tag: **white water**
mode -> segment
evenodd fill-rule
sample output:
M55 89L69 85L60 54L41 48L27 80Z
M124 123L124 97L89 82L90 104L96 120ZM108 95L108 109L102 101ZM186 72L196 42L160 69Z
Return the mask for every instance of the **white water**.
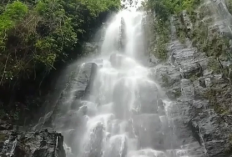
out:
M132 11L120 11L113 19L107 28L99 57L90 61L98 65L98 70L94 81L94 85L88 100L82 101L82 106L77 109L70 109L72 114L65 117L70 121L74 121L75 126L70 129L66 127L59 129L65 137L65 143L66 152L68 157L188 157L188 150L189 146L184 146L184 148L178 147L173 132L173 128L172 121L169 116L169 113L172 102L168 101L160 88L154 81L149 78L150 70L138 63L138 57L143 53L143 41L142 20L145 14L135 11L136 5L133 5ZM125 46L123 52L119 47L121 24L122 17L125 22ZM77 88L73 83L73 88L68 96L66 105L71 103L75 99L73 90ZM57 125L63 122L57 117ZM78 74L74 77L78 80ZM82 67L86 64L85 62Z

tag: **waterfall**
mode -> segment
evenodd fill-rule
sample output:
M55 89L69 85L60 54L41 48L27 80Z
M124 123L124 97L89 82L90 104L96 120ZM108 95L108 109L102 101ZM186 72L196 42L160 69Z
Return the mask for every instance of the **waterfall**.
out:
M54 123L56 130L61 132L64 136L67 157L190 157L188 150L194 148L192 144L186 145L181 145L173 130L176 129L173 123L174 119L171 111L173 104L165 95L161 88L150 76L151 70L141 63L141 58L144 54L145 46L143 38L143 19L146 14L135 10L141 5L141 1L131 1L127 4L126 0L124 5L127 5L127 10L123 10L119 12L110 20L105 32L99 55L83 63L79 68L75 69L74 77L70 84L62 95L62 105L56 115ZM83 84L91 74L91 79L84 89ZM119 46L123 42L123 48Z

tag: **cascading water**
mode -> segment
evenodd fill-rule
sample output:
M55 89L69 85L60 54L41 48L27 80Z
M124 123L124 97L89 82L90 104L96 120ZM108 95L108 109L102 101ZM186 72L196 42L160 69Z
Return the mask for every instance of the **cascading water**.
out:
M74 82L69 90L66 94L66 101L62 103L66 111L61 111L57 116L55 121L56 129L64 134L66 151L68 157L131 157L187 157L189 145L180 146L173 131L174 126L170 117L170 111L172 104L165 96L159 86L153 80L149 78L150 70L139 63L139 57L143 53L144 47L143 40L143 32L142 21L144 14L131 9L131 11L122 10L113 19L107 27L103 43L101 47L101 53L99 57L82 64L79 71L83 72L83 68L90 63L94 63L93 68L97 69L91 89L88 94L88 97L82 100L75 100L79 86ZM132 6L136 8L142 1L138 1L136 4L132 3ZM74 80L79 79L84 79L77 74ZM123 40L123 46L118 43ZM71 106L79 106L77 107L69 107Z

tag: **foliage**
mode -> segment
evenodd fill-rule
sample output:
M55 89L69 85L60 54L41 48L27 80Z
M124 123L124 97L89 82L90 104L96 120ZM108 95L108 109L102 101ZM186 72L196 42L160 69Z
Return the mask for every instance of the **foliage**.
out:
M212 6L205 3L200 6L201 0L147 0L147 3L143 6L148 10L155 14L157 18L164 23L169 20L169 17L175 15L174 22L178 39L184 44L186 37L192 42L192 46L197 48L199 52L205 53L209 60L207 66L208 69L212 70L213 74L222 74L223 83L227 82L228 84L232 84L232 63L231 65L232 57L231 52L232 54L231 45L229 44L229 40L231 43L231 34L227 33L221 33L218 25L214 23L215 17L211 14L215 14L215 10L210 7ZM222 91L221 86L217 86L219 82L212 80L212 84L204 91L202 96L208 100L209 100L209 103L216 113L220 115L226 115L230 114L228 103L230 99L227 98L229 94L230 89L231 85L226 86ZM189 17L191 21L191 27L187 27L187 25L183 19L183 10L186 10ZM232 12L232 0L225 0L228 9L231 14ZM157 47L162 47L169 41L165 41L160 43L156 41ZM198 77L197 75L192 75L189 79L192 81L196 81ZM163 81L167 83L167 78L162 76ZM166 53L158 53L163 51L157 51L159 56ZM161 36L165 34L161 33L158 35Z
M202 0L148 0L144 5L146 9L146 10L150 10L153 12L155 12L158 17L159 18L165 21L166 20L167 20L170 15L173 14L179 14L181 11L186 10L189 12L193 12L196 7L201 1Z
M96 16L100 13L110 9L111 10L119 9L120 3L120 1L116 0L89 0L88 1L84 0L80 0L81 4L85 5L90 12L90 13L92 16Z
M32 78L32 76L36 77L39 71L49 71L54 68L54 63L65 59L69 54L72 51L78 46L83 39L84 34L92 31L93 25L98 19L101 14L113 10L117 10L120 6L120 1L118 0L71 0L40 0L36 1L32 0L4 0L0 2L0 75L0 86L13 81L10 80L19 80Z
M213 27L213 21L211 17L207 18L210 13L210 7L209 9L207 5L203 5L198 8L198 10L197 14L193 14L188 13L188 15L192 21L193 25L192 29L188 30L186 25L183 19L183 14L178 15L175 17L177 17L175 21L174 22L179 40L183 43L185 42L185 38L189 38L192 42L192 45L197 48L200 52L204 52L208 56L212 56L216 58L222 58L226 61L230 58L229 45L229 38L225 36L222 35L219 31L217 27Z
M219 32L220 31L210 28L209 30L209 27L207 23L203 22L199 22L194 25L194 29L191 31L190 36L193 42L193 46L196 46L201 52L205 52L207 55L208 56L213 56L218 57L222 55L227 54L229 49L229 41L227 37L223 37Z
M165 61L166 60L168 56L167 51L167 44L169 41L170 28L169 25L170 25L167 21L166 23L161 20L159 20L155 22L154 27L156 39L155 40L155 44L154 42L155 46L154 53L155 57L156 57L162 61Z
M167 58L168 57L167 44L169 42L170 38L170 23L167 19L167 21L165 21L161 19L154 18L152 14L149 13L147 17L147 21L149 22L144 26L146 26L145 31L146 40L148 40L149 46L149 52L154 54L155 57L161 61L165 61Z
M163 61L165 61L167 58L167 52L165 43L162 43L162 41L158 41L157 44L157 46L155 50L155 56L159 59Z
M226 0L226 4L229 12L232 14L232 1L230 0Z
M169 17L174 14L180 14L182 10L187 10L188 13L191 13L191 15L194 15L194 10L201 0L183 0L185 1L177 0L147 0L143 5L145 9L145 10L153 12L155 12L156 18L156 22L154 23L155 27L154 27L156 39L155 40L155 46L154 55L158 58L162 60L166 60L168 56L167 55L167 50L166 46L169 41L170 35L169 37L170 32L170 28ZM184 28L181 23L180 23L177 28L177 33L180 40L183 44L185 41L185 37L186 37Z
M187 30L184 24L183 23L183 19L182 14L176 17L175 18L174 22L173 22L174 24L176 29L176 33L179 40L182 44L184 44L186 39L187 33L186 35L187 31Z
M213 70L214 73L220 73L222 68L221 67L220 63L214 58L210 58L208 63L208 67L212 70Z
M207 89L207 90L204 94L203 96L209 100L209 102L212 106L215 112L220 115L229 115L230 113L229 107L228 107L227 103L223 102L224 101L220 102L220 96L225 94L222 93L224 92L222 91L225 91L219 88L217 88L213 86L211 88ZM227 100L227 98L226 98L222 100Z

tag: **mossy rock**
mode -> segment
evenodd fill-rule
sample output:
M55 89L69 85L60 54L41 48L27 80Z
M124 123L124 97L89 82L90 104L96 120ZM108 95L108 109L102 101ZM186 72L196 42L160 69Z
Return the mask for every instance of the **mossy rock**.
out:
M210 58L208 64L208 68L212 70L213 70L213 72L217 74L221 72L222 69L220 63L214 58Z
M232 15L232 1L230 0L226 0L226 5L228 9L228 10Z
M8 139L8 135L6 133L2 132L0 132L0 142L3 142Z

